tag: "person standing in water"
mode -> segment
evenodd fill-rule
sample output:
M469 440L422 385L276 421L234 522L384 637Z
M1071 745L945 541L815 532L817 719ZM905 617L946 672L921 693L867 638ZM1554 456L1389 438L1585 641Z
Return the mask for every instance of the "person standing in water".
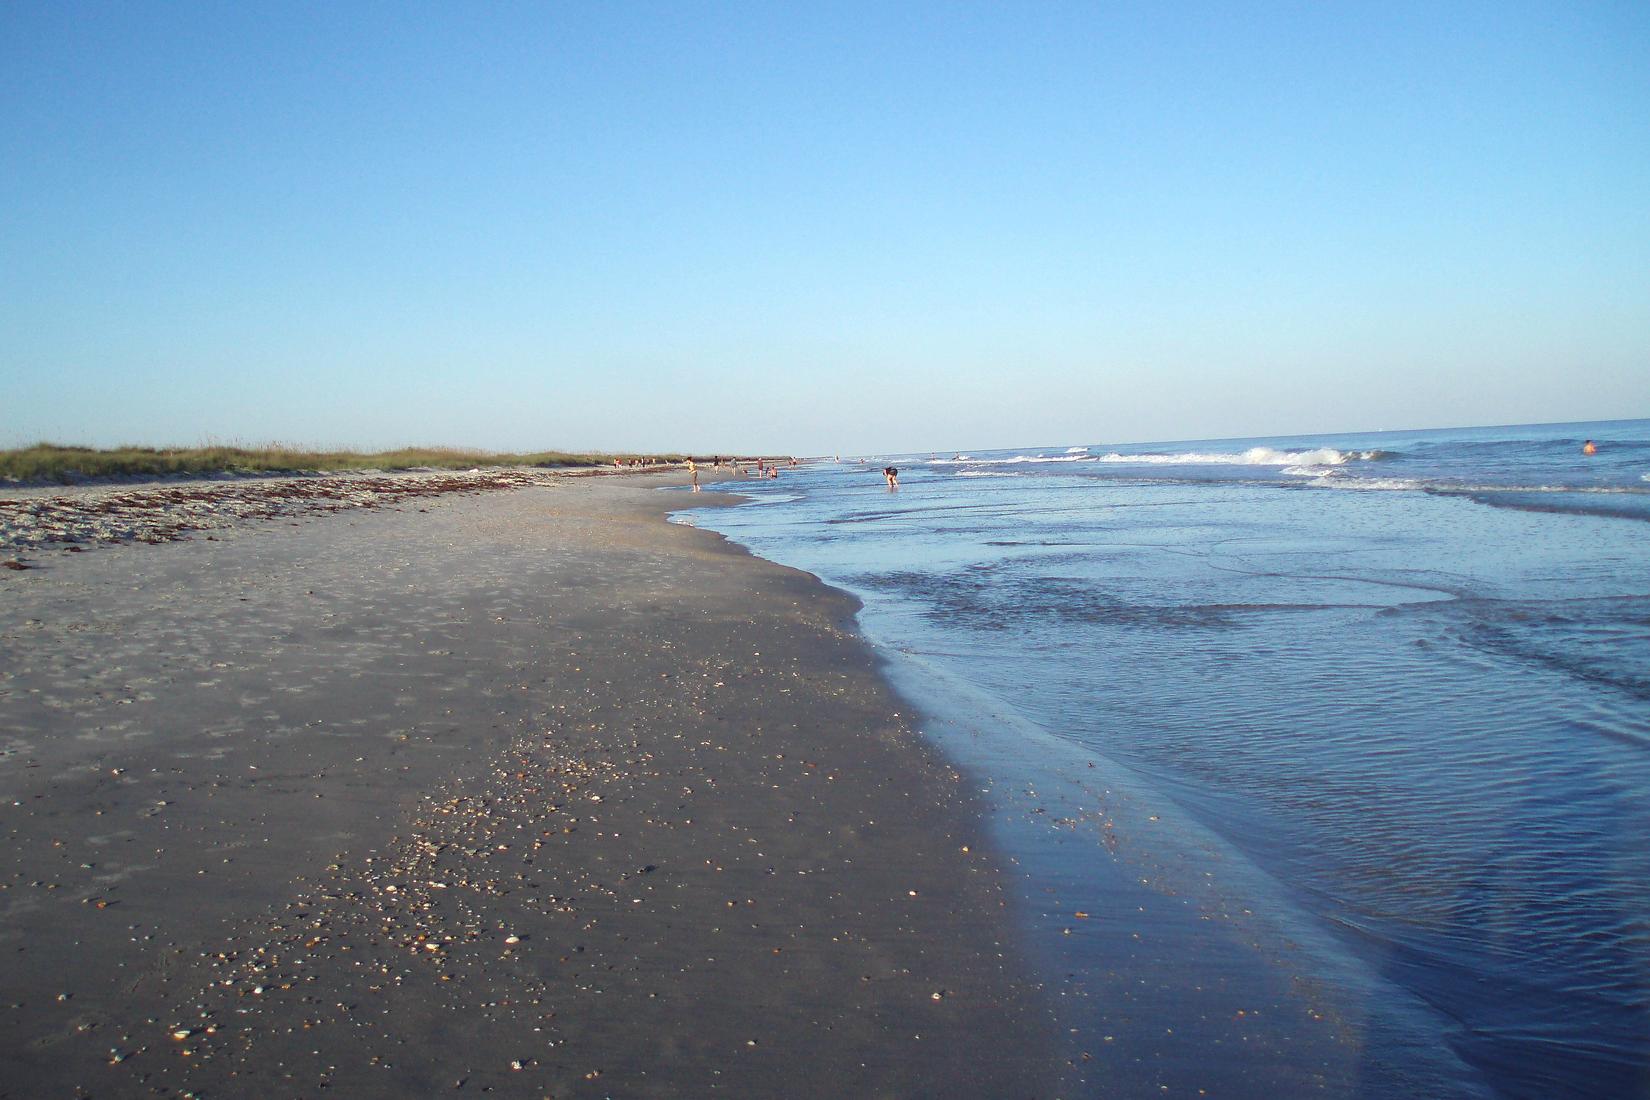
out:
M894 490L898 488L898 469L892 466L887 466L882 470L890 490Z
M696 463L691 458L687 460L688 470L690 474L692 487L691 491L696 493L701 491L698 468Z
M1597 447L1593 440L1589 439L1584 442L1581 450L1584 455L1591 456L1597 454Z

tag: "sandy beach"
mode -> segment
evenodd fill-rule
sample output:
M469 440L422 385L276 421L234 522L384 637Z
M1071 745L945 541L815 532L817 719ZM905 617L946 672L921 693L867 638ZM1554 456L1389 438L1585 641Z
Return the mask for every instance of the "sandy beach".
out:
M546 477L488 492L445 492L217 525L159 546L130 541L74 554L44 542L10 549L32 568L0 572L0 802L5 840L1 878L0 1096L540 1096L1060 1096L1063 1070L1050 1004L1014 948L1001 876L964 783L924 745L851 626L852 602L807 575L756 559L712 534L664 522L671 474L642 478Z

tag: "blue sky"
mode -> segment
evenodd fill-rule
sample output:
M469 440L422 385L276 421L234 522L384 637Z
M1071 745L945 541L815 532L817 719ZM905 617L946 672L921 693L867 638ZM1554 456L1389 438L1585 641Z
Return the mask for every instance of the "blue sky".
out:
M375 447L405 444L851 453L1650 416L1650 5L1625 4L312 4L32 4L0 0L0 442L196 443L209 439Z

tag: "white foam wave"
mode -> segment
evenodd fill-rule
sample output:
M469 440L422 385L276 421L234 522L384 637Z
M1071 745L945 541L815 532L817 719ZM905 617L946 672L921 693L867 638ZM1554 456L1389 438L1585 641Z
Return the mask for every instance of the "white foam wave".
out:
M965 455L960 455L952 459L929 459L926 464L944 466L976 463L994 465L1010 465L1032 463L1047 463L1085 461L1094 461L1093 457L1086 453L1069 453L1055 456L1033 455L1018 455L1006 458L996 458L978 459Z
M1644 495L1644 491L1630 486L1579 486L1559 484L1479 484L1392 478L1371 478L1335 476L1340 471L1320 471L1320 476L1310 484L1316 487L1353 490L1404 491L1424 490L1444 494L1474 495L1478 496L1532 494Z
M1090 452L1088 447L1072 447L1068 448L1066 453L1071 454L1086 454Z
M1166 454L1125 455L1114 452L1101 457L1099 461L1111 463L1154 465L1231 465L1309 467L1337 466L1353 460L1372 460L1374 452L1345 452L1330 448L1301 451L1281 451L1266 447L1254 447L1240 453L1218 452L1186 452Z
M1024 475L1012 472L1000 471L976 470L963 470L957 472L956 476L963 477L1019 477Z
M1075 454L1071 453L1055 456L1033 455L1020 455L1002 459L990 460L996 465L1035 463L1055 463L1085 461L1093 461L1092 457L1085 452Z
M1352 478L1331 476L1335 472L1319 470L1306 471L1319 476L1310 484L1316 487L1365 491L1414 491L1434 487L1420 480L1395 478Z
M1549 493L1620 494L1643 495L1643 491L1630 486L1582 486L1559 484L1537 485L1484 485L1446 486L1446 488L1458 488L1462 491L1481 493L1503 492L1512 493Z

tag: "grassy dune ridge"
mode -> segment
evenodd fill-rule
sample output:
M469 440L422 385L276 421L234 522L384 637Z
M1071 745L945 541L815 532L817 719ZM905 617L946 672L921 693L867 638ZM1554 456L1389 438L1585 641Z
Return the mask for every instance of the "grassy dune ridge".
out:
M685 456L558 452L509 453L443 448L407 448L381 452L315 451L277 446L250 447L217 445L189 448L126 447L103 449L41 442L26 448L0 451L0 479L19 481L72 481L107 477L277 473L359 470L398 470L416 468L461 469L495 466L588 467L638 459L680 463Z

